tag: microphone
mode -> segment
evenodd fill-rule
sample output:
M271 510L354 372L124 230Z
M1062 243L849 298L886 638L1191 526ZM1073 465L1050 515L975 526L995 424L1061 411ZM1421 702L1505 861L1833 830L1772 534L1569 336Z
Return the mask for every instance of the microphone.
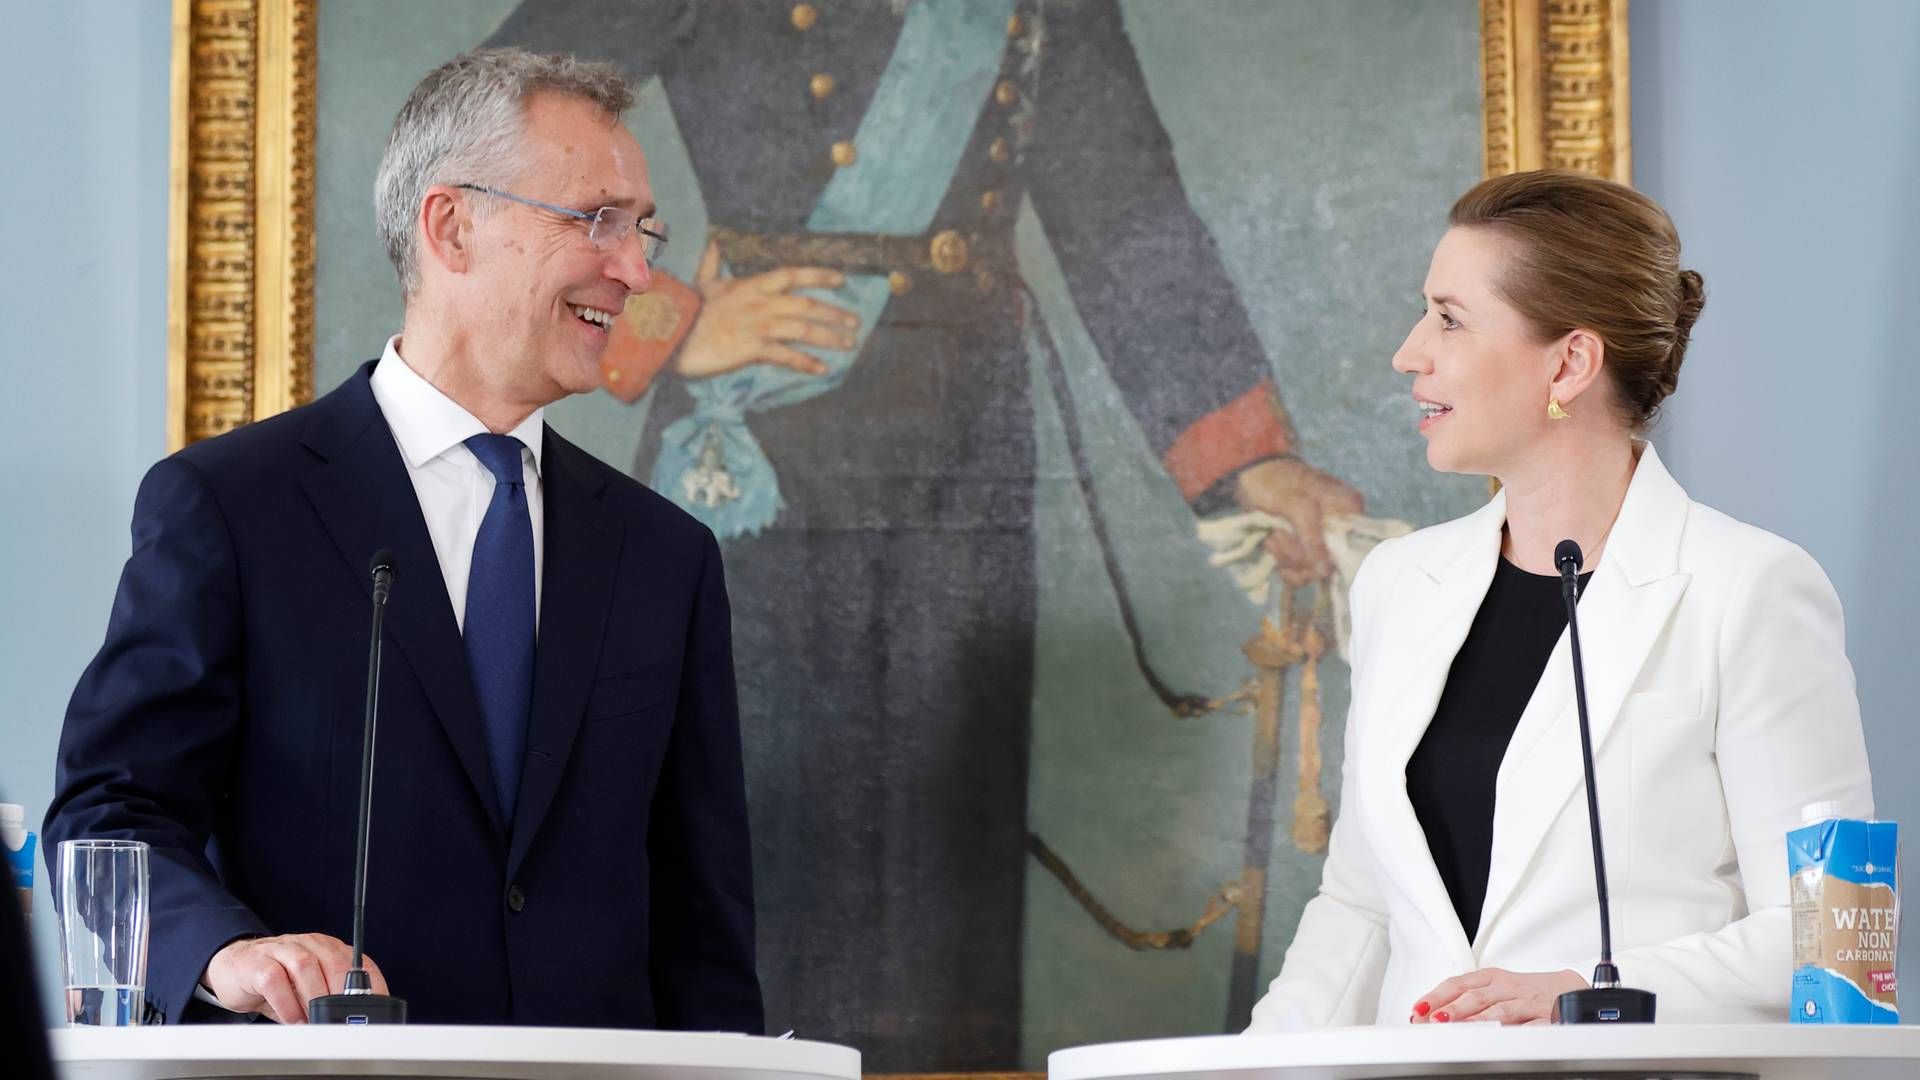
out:
M313 998L307 1005L310 1024L406 1024L408 1003L402 998L373 994L363 958L364 922L373 771L384 612L395 573L392 551L383 548L374 555L369 569L373 579L372 625L364 722L360 797L356 837L352 961L342 993Z
M1578 574L1584 558L1576 541L1567 538L1556 545L1555 564L1560 573L1567 616L1585 780L1585 786L1600 919L1601 956L1588 989L1559 995L1552 1020L1562 1024L1619 1022L1652 1023L1655 1019L1656 995L1651 992L1621 987L1618 970L1612 962L1608 889L1595 780L1595 770L1577 622Z

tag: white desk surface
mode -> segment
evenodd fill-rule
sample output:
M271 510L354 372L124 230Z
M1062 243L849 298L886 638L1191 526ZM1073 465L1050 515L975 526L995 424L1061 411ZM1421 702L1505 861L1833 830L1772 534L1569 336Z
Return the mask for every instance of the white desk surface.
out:
M473 1080L785 1080L860 1080L860 1056L852 1049L827 1043L730 1035L623 1030L509 1027L189 1025L117 1029L57 1029L51 1033L54 1055L66 1080L199 1080L212 1077L398 1077Z
M1106 1044L1057 1051L1049 1057L1050 1080L1371 1080L1390 1077L1620 1074L1659 1069L1751 1074L1765 1080L1915 1080L1920 1077L1920 1026L1782 1025L1615 1025L1503 1027L1491 1024L1429 1025L1339 1029L1276 1035L1203 1037Z

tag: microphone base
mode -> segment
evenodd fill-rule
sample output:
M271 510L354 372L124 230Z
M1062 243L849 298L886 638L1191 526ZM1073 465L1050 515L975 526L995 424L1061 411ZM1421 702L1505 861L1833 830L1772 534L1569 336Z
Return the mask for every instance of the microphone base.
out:
M311 1024L340 1024L355 1025L407 1023L407 1001L396 997L371 994L334 994L313 999L308 1002L308 1017Z
M1552 1021L1558 1024L1613 1023L1651 1023L1655 1021L1656 994L1646 991L1616 987L1573 991L1563 994L1557 1000Z

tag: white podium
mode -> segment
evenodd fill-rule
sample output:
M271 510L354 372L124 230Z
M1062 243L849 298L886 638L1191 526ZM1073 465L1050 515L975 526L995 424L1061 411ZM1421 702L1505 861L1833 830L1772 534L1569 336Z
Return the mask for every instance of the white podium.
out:
M55 1029L50 1038L63 1080L197 1080L254 1077L383 1077L446 1080L850 1080L860 1080L860 1055L854 1050L834 1044L722 1034L698 1034L624 1030L508 1027L193 1025L122 1029Z
M1049 1080L1384 1080L1388 1078L1465 1077L1557 1078L1752 1077L1761 1080L1912 1080L1920 1077L1920 1028L1903 1026L1779 1025L1599 1025L1571 1027L1470 1024L1339 1029L1278 1035L1201 1037L1107 1044L1057 1051L1049 1059Z

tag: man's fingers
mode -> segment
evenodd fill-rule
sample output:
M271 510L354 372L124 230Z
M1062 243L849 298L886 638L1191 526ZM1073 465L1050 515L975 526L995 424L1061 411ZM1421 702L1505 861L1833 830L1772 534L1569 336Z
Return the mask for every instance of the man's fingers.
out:
M1343 513L1356 515L1364 513L1365 505L1364 497L1356 490L1345 484L1333 479L1327 486L1321 500L1323 513Z
M1298 586L1309 580L1305 576L1309 568L1305 550L1297 536L1277 529L1269 534L1266 544L1267 549L1273 556L1284 581L1291 586Z
M323 983L327 994L338 994L344 991L347 972L351 969L351 951L349 947L336 950L318 950L316 954L321 962Z
M1320 555L1315 555L1315 549L1297 536L1277 531L1269 535L1266 547L1276 560L1278 571L1284 584L1292 589L1329 578L1333 566L1324 553L1324 546L1319 547Z
M293 992L297 997L299 1023L306 1020L306 1002L330 994L326 969L317 955L308 946L290 943L278 946L275 951L275 957L286 972Z
M378 965L370 955L363 954L363 964L368 974L371 987L374 993L385 996L390 993L387 982Z
M306 1018L305 1001L300 996L287 971L276 956L269 954L261 957L261 969L254 977L250 990L264 1000L266 1007L263 1011L276 1022L284 1024L304 1023Z
M1332 557L1324 541L1324 526L1319 507L1307 507L1298 511L1294 520L1300 531L1299 535L1303 548L1303 555L1315 580L1325 579L1331 575L1333 567Z
M852 330L857 329L862 321L856 314L842 307L812 298L793 294L782 294L767 300L767 310L773 315L805 319L828 326Z
M353 952L345 942L325 934L298 934L234 943L218 952L208 967L207 984L217 992L221 1004L237 1011L255 1011L275 1022L292 1024L308 1022L307 1005L312 999L342 992ZM380 993L385 993L385 979L368 959L370 982Z
M854 347L856 340L852 335L844 330L797 318L772 319L764 336L776 341L844 351Z
M776 343L769 343L761 348L755 356L759 360L790 368L805 374L816 375L824 375L828 369L826 364L813 356L794 348Z
M819 267L783 267L752 277L749 281L757 290L768 293L784 293L795 289L814 288L838 288L844 281L844 275L837 271Z

